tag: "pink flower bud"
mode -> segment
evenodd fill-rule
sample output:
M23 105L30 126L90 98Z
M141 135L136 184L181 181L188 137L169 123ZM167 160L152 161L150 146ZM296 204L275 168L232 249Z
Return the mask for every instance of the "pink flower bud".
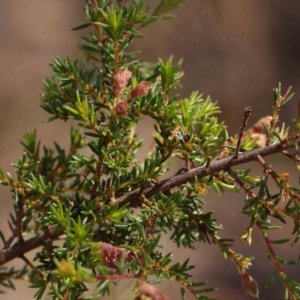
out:
M270 128L272 117L270 116L265 116L258 121L249 129L244 133L244 139L241 140L243 141L250 133L252 138L256 138L258 137L257 143L260 147L264 147L266 143L267 139L264 125L261 123L263 123L268 127Z
M169 296L165 294L164 294L158 290L153 286L143 281L139 283L139 295L134 299L136 300L140 300L145 298L143 296L147 297L153 300L169 300Z
M270 127L271 121L272 121L272 117L270 116L266 116L262 118L252 126L249 130L250 132L260 134L265 134L265 128L262 123L266 123L264 124L268 127Z
M114 110L117 116L123 116L127 115L128 109L130 108L129 104L126 101L122 100L124 101L120 101L114 108Z
M131 98L140 97L138 96L143 96L147 95L153 83L145 81L142 81L131 91L130 96Z
M125 71L119 71L114 77L114 83L116 95L121 95L123 92L125 88L128 83L129 80L132 76L132 72L128 70L123 70Z

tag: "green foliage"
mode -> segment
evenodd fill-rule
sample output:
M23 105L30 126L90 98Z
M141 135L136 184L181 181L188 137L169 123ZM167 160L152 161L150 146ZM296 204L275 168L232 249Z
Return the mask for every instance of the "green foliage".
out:
M251 245L254 226L258 228L267 244L268 254L274 261L276 268L267 285L279 274L286 290L286 298L299 299L299 284L288 277L280 265L297 264L298 260L286 261L274 252L272 245L288 243L290 239L268 240L267 231L280 228L272 223L276 219L285 224L288 217L294 221L292 246L296 245L300 237L299 218L299 189L289 185L289 173L276 173L261 157L279 151L299 165L299 157L285 150L299 144L300 113L294 121L293 131L275 126L281 109L293 95L281 95L281 87L274 90L275 102L271 124L259 122L247 133L242 132L243 139L228 138L226 126L215 117L220 111L216 103L195 91L187 98L182 100L176 92L183 74L180 70L181 61L174 64L172 56L165 62L160 59L157 64L140 63L127 49L133 39L142 36L141 29L154 21L170 18L164 14L179 6L182 0L162 0L154 10L146 9L142 1L118 1L116 5L104 0L86 0L85 11L88 22L72 29L90 28L91 32L79 47L85 58L82 62L57 56L52 60L53 77L45 79L41 106L50 116L45 123L59 119L76 121L78 127L70 129L70 149L66 150L55 143L53 148L42 147L35 132L24 134L24 154L14 166L18 179L0 170L0 184L11 187L15 203L15 213L8 222L13 235L8 240L1 234L4 246L0 254L1 265L16 257L22 258L31 271L25 267L20 271L3 267L0 271L0 283L5 287L14 288L12 280L27 277L31 283L30 287L36 289L35 298L40 300L46 293L54 299L97 299L103 295L109 295L116 281L130 278L136 280L136 299L167 296L152 286L167 280L177 281L183 300L187 289L198 299L212 299L204 294L215 290L206 286L206 282L191 281L192 268L187 257L183 262L173 262L172 253L163 254L161 237L164 233L179 247L195 248L196 243L202 242L217 246L225 258L230 258L237 267L245 292L258 297L258 284L246 272L253 258L236 253L231 249L234 239L217 236L222 228L214 217L213 211L207 211L204 198L211 187L220 195L226 190L246 192L242 213L250 219L249 225L239 238ZM136 154L143 144L134 131L145 114L155 121L152 147L142 162L137 160ZM263 176L250 176L250 170L231 171L231 167L242 162L238 157L261 162L264 172ZM169 179L161 181L171 157L176 157L184 162L185 168ZM279 190L272 195L268 186L269 176L274 179ZM37 248L33 264L25 256L26 251ZM87 284L95 284L95 293L89 297ZM135 201L125 200L135 191L139 191ZM266 154L259 143L264 136L266 140ZM194 174L193 170L203 170L207 172L205 176ZM175 182L186 175L192 174L191 179ZM34 236L31 240L25 238L27 232ZM259 189L257 196L252 190ZM148 197L148 191L155 191Z

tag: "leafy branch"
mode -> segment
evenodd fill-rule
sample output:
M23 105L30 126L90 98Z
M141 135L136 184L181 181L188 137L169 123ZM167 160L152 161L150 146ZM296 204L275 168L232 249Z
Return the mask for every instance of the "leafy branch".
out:
M290 239L270 240L266 230L279 229L272 223L275 218L284 224L289 217L294 223L292 247L296 245L300 237L299 216L300 189L290 185L290 173L277 173L262 158L277 153L291 160L299 170L300 109L292 124L292 129L278 125L280 111L291 98L290 87L282 97L280 84L274 91L275 102L271 116L265 117L246 130L252 110L248 105L245 109L242 125L235 136L229 137L224 123L215 116L221 112L216 102L194 91L184 100L176 92L183 74L180 70L182 61L174 62L172 56L166 62L160 59L154 64L140 62L128 48L135 38L143 37L142 28L152 22L170 18L166 13L182 5L182 0L161 0L156 8L145 7L142 1L117 1L116 5L104 0L87 0L84 10L88 22L72 29L90 28L91 32L78 47L85 59L81 61L56 56L50 65L54 76L43 81L44 89L41 106L51 116L44 122L51 122L58 119L75 121L77 125L70 130L70 148L66 150L54 141L54 148L41 146L36 131L25 134L22 143L24 153L15 165L16 178L0 169L0 183L12 190L15 214L10 214L8 224L11 233L8 239L0 232L3 245L0 255L0 284L7 288L14 288L13 279L30 281L30 287L36 289L35 299L42 299L46 290L53 299L92 299L83 295L89 290L87 283L95 285L93 300L109 294L113 284L120 280L135 279L135 299L169 299L168 295L154 286L166 280L176 280L184 300L187 289L198 299L212 299L204 294L215 291L203 281L192 281L190 272L195 266L189 265L189 258L174 263L172 253L163 254L161 237L164 233L179 247L195 248L196 243L206 243L218 247L224 258L229 258L236 266L245 292L257 298L259 294L258 282L247 273L253 259L233 251L234 239L222 237L222 227L214 217L214 211L207 211L204 196L213 189L220 195L227 190L245 192L244 206L241 213L249 219L249 224L240 237L243 243L252 243L252 233L255 226L263 236L269 257L273 259L275 270L269 281L269 286L279 273L285 288L285 299L299 299L299 284L284 273L282 264L297 264L298 260L286 261L277 255L273 245L286 243ZM136 134L138 123L146 114L155 122L151 148L142 160L138 160L136 155L143 142ZM248 162L259 163L263 169L263 176L249 176L250 170L232 170ZM171 157L183 161L184 167L171 177L164 180ZM19 257L26 265L21 270L9 269L3 265ZM269 177L275 181L278 190L271 194L269 187ZM32 262L24 255L33 249L36 253Z

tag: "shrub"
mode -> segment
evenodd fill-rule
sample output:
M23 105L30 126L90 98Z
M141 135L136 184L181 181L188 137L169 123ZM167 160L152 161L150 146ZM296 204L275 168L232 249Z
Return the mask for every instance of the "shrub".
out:
M16 181L11 175L0 170L1 184L11 188L15 204L15 213L10 215L11 236L6 239L2 233L3 246L0 256L0 283L5 287L14 288L12 280L27 277L31 282L31 287L36 289L35 299L41 299L45 291L54 299L96 299L110 292L112 285L123 279L136 279L135 299L169 299L168 295L154 286L168 279L177 281L183 300L187 289L198 299L211 299L205 294L215 289L206 287L205 282L191 281L190 269L194 268L187 257L183 262L173 262L172 253L163 254L161 236L166 235L179 247L194 248L195 244L202 242L218 247L225 258L229 258L236 266L246 293L258 298L258 283L247 273L253 257L246 257L232 251L233 239L219 237L221 227L211 212L206 212L204 198L210 189L222 194L226 190L239 191L245 198L242 213L249 218L249 225L240 237L242 242L251 244L251 237L254 227L262 234L269 256L274 262L275 270L270 279L270 285L278 273L286 290L285 299L300 299L299 292L300 285L285 274L281 265L297 263L299 261L286 261L275 253L273 244L287 243L290 239L270 240L267 234L268 230L279 229L273 224L276 219L285 224L288 218L294 222L292 246L296 245L300 236L299 223L299 189L289 184L289 173L277 173L262 157L278 153L292 160L299 169L299 152L291 153L287 150L299 146L300 107L292 129L278 127L280 109L292 98L289 90L282 96L280 84L274 91L275 102L271 116L265 117L246 131L247 123L251 115L251 108L246 106L240 132L234 137L228 137L226 126L215 117L220 111L216 103L195 91L184 100L175 92L180 83L180 62L174 63L172 57L156 64L145 63L135 60L135 54L126 51L132 40L142 36L141 31L145 25L170 17L165 14L180 5L183 0L162 0L155 10L145 9L142 0L120 1L114 5L104 0L87 0L84 9L88 22L73 29L91 28L91 32L79 47L86 58L81 62L56 56L51 64L54 76L45 80L41 107L52 116L44 122L73 119L77 127L70 129L71 147L67 151L54 142L54 148L41 147L35 131L24 135L24 153L17 163L13 164L17 176ZM137 160L136 154L143 144L135 133L138 122L146 115L155 121L152 147L142 163ZM162 179L172 156L182 160L185 167L167 179ZM245 162L257 162L262 166L263 176L250 176L249 170L232 170ZM22 270L2 266L19 256L26 263ZM278 188L273 194L269 189L268 182L274 180ZM31 250L36 251L33 263L24 255ZM95 283L95 291L88 293L87 283Z

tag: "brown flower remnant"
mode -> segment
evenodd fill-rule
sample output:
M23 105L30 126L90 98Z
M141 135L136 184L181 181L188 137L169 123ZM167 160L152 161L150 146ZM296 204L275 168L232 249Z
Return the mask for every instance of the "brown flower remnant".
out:
M153 83L145 81L141 81L130 93L130 98L134 98L136 97L143 96L147 95Z
M265 127L270 127L271 122L272 118L271 116L266 116L262 118L257 122L249 129L245 132L244 137L246 137L250 134L252 138L256 138L259 137L257 143L260 147L264 147L267 139L264 125L261 123L263 123L267 126Z
M123 92L129 80L132 76L132 72L128 70L122 70L118 72L117 75L114 76L114 80L113 84L115 88L115 95L118 96L122 95Z
M114 108L114 110L117 116L121 117L122 116L127 115L128 109L130 108L129 104L125 101L123 100L124 101L120 101Z
M246 293L254 297L259 298L259 287L255 279L248 274L244 271L243 270L241 274L242 278L242 285Z
M120 261L122 254L123 252L124 254L124 259L125 263L127 263L131 261L137 257L135 253L132 251L124 249L125 248L116 247L110 244L102 242L100 245L100 252L103 259L103 261L105 265L114 269L117 269L116 265L112 262L119 261Z
M142 296L144 296L148 297L153 300L168 300L170 299L168 295L164 294L158 290L153 286L143 281L144 282L139 282L139 294L135 299L135 300L139 300L143 299Z

